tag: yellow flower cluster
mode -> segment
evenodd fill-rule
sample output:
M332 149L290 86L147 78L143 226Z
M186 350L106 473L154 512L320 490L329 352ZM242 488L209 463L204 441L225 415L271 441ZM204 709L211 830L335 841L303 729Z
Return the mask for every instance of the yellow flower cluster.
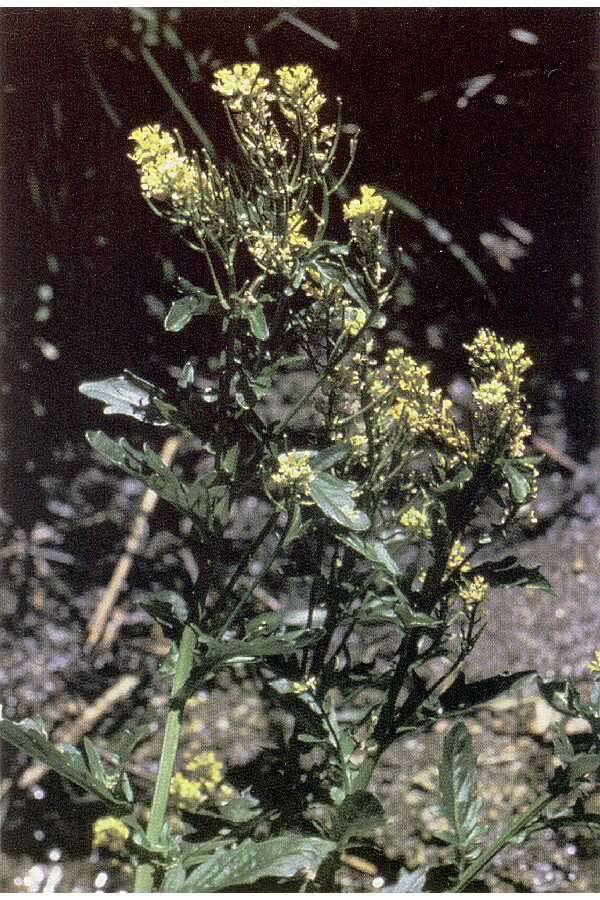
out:
M428 515L424 511L411 507L403 512L399 519L399 524L410 536L425 538L431 538L432 534L431 526Z
M223 97L228 107L234 112L240 112L249 98L255 97L265 92L269 85L268 79L260 76L260 66L256 63L236 64L231 68L223 68L214 73L213 90Z
M344 219L349 222L351 228L380 226L386 207L386 200L380 195L375 192L374 188L363 185L360 189L360 198L353 199L343 206L343 212Z
M419 364L401 348L396 348L386 354L385 371L394 391L396 399L390 413L391 417L411 432L414 437L427 437L435 444L440 445L454 453L457 459L463 459L467 457L470 447L467 435L458 427L451 413L452 406L451 401L443 396L440 389L431 390L429 382L429 366Z
M351 336L355 337L364 329L367 319L366 312L360 307L349 306L344 310L343 319L343 330Z
M92 842L93 846L99 849L106 849L111 853L116 854L122 851L124 848L129 836L129 828L117 818L109 816L97 819L93 825L93 835Z
M208 800L208 794L202 788L202 784L198 781L189 779L180 772L174 774L170 783L169 793L174 800L175 805L180 809L187 811L192 812Z
M479 433L479 446L484 453L490 445L497 446L499 436L502 441L501 451L512 457L522 456L525 452L525 441L531 432L525 421L526 407L522 393L523 375L533 363L526 354L524 345L520 342L509 344L494 334L491 330L484 328L479 331L470 345L464 345L470 354L469 361L477 383L473 393L474 414L473 421Z
M314 473L310 465L310 455L308 451L293 450L280 454L277 459L277 470L272 476L274 483L285 489L291 488L306 493L310 484L314 478Z
M343 210L344 219L348 222L352 237L364 255L373 261L378 257L383 248L381 237L381 224L386 208L386 200L371 187L363 185L360 189L360 198L354 198L344 205ZM374 261L374 273L376 281L379 281L383 273L379 263Z
M299 117L302 127L312 133L316 131L319 125L318 114L321 108L326 102L325 96L319 92L318 80L314 76L312 69L306 65L298 65L291 67L285 66L275 71L280 86L279 102L283 115L296 127Z
M313 693L316 689L317 681L315 676L311 676L304 682L292 682L292 693L298 695L305 693Z
M468 608L484 602L488 598L490 590L490 585L482 576L476 575L466 585L459 587L458 595Z
M459 569L462 572L467 572L471 568L469 563L465 563L467 551L463 544L459 540L455 540L450 551L447 564L447 572L452 572Z
M161 202L168 201L175 208L185 207L191 199L197 198L199 193L199 179L196 167L188 158L178 153L175 148L175 139L171 134L161 129L159 125L148 125L136 129L129 135L134 144L134 149L128 156L138 165L142 194L149 199Z
M311 240L302 232L307 224L306 219L302 218L298 213L293 213L288 217L287 230L287 239L290 246L294 249L308 249L311 245Z
M594 658L591 662L587 664L588 669L593 673L600 673L600 649L595 651Z
M193 777L189 777L181 772L176 773L171 780L169 793L174 799L175 805L180 809L193 812L201 805L211 799L224 800L231 796L232 790L229 786L224 784L223 764L211 750L200 754L191 759L185 767L184 771Z

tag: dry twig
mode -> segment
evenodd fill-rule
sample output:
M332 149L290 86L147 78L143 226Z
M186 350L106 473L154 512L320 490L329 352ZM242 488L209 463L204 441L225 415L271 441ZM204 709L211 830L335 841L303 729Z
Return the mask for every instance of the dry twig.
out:
M91 731L98 721L117 703L127 699L140 684L140 677L136 675L124 675L112 686L95 700L92 706L88 707L76 720L66 723L58 728L52 736L54 742L75 744L79 743L84 736ZM18 787L22 789L30 788L40 781L49 769L47 765L40 763L35 763L24 771L18 781Z
M85 646L89 651L102 639L109 618L133 563L134 556L139 552L145 537L147 520L154 510L156 506L158 498L155 492L149 489L143 495L139 513L136 516L123 553L119 559L101 599L88 626L88 634ZM164 443L159 457L166 467L171 465L183 439L179 436L171 436ZM108 650L112 642L109 634L108 639L103 641L103 648ZM113 637L118 632L118 627L112 631Z

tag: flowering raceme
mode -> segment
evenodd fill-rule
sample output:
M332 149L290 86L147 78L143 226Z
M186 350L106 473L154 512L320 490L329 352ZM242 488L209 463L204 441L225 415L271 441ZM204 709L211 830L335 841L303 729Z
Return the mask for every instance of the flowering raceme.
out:
M310 465L310 455L309 451L292 450L279 455L277 459L277 471L271 476L274 483L284 489L292 488L303 493L307 493L308 487L314 478L314 473Z
M184 207L190 199L197 197L199 189L198 174L192 162L175 151L175 138L157 125L148 125L134 130L129 137L135 144L133 152L128 156L138 165L142 194L150 200L169 201L175 208Z
M123 850L129 837L129 829L120 819L110 816L97 819L94 823L92 840L93 846L99 849L107 849L110 853L117 854Z
M306 65L298 65L293 67L284 66L276 71L280 89L279 98L279 104L284 115L296 128L298 121L311 133L317 130L319 125L318 116L319 111L326 102L326 97L319 92L318 80L314 76L312 69Z

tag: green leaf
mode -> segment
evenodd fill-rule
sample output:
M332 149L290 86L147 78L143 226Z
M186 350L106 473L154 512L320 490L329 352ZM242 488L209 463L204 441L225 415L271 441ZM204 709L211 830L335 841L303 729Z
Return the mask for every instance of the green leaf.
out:
M367 514L357 509L352 493L356 486L350 482L345 482L328 473L317 473L309 485L309 492L311 497L327 517L351 531L365 531L370 524Z
M240 663L248 663L274 656L288 657L302 648L315 644L322 636L322 631L315 629L309 631L305 629L291 629L279 635L254 638L246 640L218 640L196 629L198 643L206 648L203 652L197 653L198 661L194 668L182 694L188 697L204 683L207 678L226 667Z
M190 613L186 602L182 596L175 591L166 590L150 594L139 600L139 605L149 613L163 628L168 636L175 636L179 634L189 619Z
M420 893L424 891L428 868L423 866L411 871L402 868L399 873L397 881L392 885L386 887L383 892L399 894L408 893Z
M189 493L194 492L196 484L186 486L168 467L163 464L159 457L148 445L144 445L141 451L134 448L122 437L116 442L101 431L91 431L86 433L86 438L91 447L130 475L136 478L181 512L196 514L194 507L197 500L197 493L193 493L194 500L189 500Z
M164 393L150 383L131 373L127 372L122 375L94 381L84 382L79 385L79 392L88 397L104 403L104 414L125 415L150 424L161 426L168 425L169 421L156 406L154 401L164 399Z
M487 562L472 568L469 573L469 577L479 575L483 576L493 587L527 587L542 590L549 593L555 594L547 579L540 573L539 567L527 567L520 564L516 556L510 556L496 561Z
M353 549L360 555L384 568L390 574L396 576L400 574L400 569L389 553L385 545L382 541L375 539L363 539L354 534L340 537L341 541Z
M149 724L144 724L131 729L125 728L118 736L114 752L122 764L126 763L131 757L135 749L153 733L153 726Z
M130 804L112 793L100 775L98 766L104 771L94 748L92 754L94 773L88 768L81 753L75 748L66 744L60 749L49 740L38 720L25 719L18 723L3 719L0 722L0 737L32 757L43 762L58 774L85 790L94 794L115 810L130 810ZM86 752L91 742L87 742Z
M442 759L439 768L440 789L442 798L441 811L449 823L449 832L439 836L456 847L463 855L472 850L477 838L483 833L478 824L480 802L477 798L477 784L476 757L469 732L463 722L457 722L444 740Z
M282 546L284 549L291 545L294 541L298 539L302 533L307 528L308 523L303 523L302 516L302 508L300 504L295 504L293 508L292 514L288 521L287 529Z
M521 466L511 461L506 460L501 462L501 470L508 483L510 494L512 499L516 504L521 505L527 502L531 495L532 486L533 468Z
M351 447L347 444L341 443L314 454L310 459L310 465L313 471L318 472L322 472L332 468L337 464L344 461L351 452Z
M166 331L173 332L179 332L191 321L194 316L199 316L214 312L217 308L217 298L209 294L204 293L200 289L196 289L194 294L184 296L174 301L164 320L164 327Z
M433 489L436 494L443 494L455 491L461 491L465 485L472 479L473 473L469 468L465 466L460 469L453 477Z
M366 791L358 791L346 797L338 807L334 818L332 835L338 843L338 847L343 850L351 843L353 838L367 836L385 822L385 817L383 807L375 795Z
M269 330L262 306L263 305L258 304L247 307L243 313L248 322L252 333L259 341L264 341L268 339L269 335Z
M303 872L316 872L324 859L336 849L335 843L316 837L304 837L292 834L284 834L259 843L249 839L244 841L235 849L221 849L192 871L181 884L178 878L178 892L214 892L237 886L250 885L264 878L291 878ZM173 889L166 878L161 888L163 892Z
M83 736L83 745L89 769L93 777L99 782L107 787L107 775L99 755L93 743L87 736Z
M526 670L511 674L505 674L467 683L463 672L459 673L454 682L439 698L444 713L449 713L468 710L474 706L490 702L498 696L516 686L523 687L535 681L536 675L535 670Z

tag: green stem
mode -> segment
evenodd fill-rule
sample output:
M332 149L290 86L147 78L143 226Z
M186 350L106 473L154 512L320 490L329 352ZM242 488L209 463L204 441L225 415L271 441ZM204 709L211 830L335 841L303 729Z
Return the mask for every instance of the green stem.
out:
M189 108L151 52L147 47L141 47L140 52L143 59L146 64L171 101L173 105L181 115L200 142L213 157L215 154L215 149L207 134L195 117Z
M555 798L549 794L545 794L524 813L514 818L507 828L464 872L456 884L447 891L452 893L461 892L469 885L478 874L510 841L514 837L535 821L546 806Z
M149 842L154 843L160 839L167 808L170 784L173 773L180 736L184 710L184 701L168 710L162 750L146 834ZM186 684L192 668L194 650L196 642L195 632L190 625L185 625L178 647L179 652L176 669L172 685L171 698L175 698ZM137 894L153 891L156 867L151 861L140 865L137 869L134 890Z

